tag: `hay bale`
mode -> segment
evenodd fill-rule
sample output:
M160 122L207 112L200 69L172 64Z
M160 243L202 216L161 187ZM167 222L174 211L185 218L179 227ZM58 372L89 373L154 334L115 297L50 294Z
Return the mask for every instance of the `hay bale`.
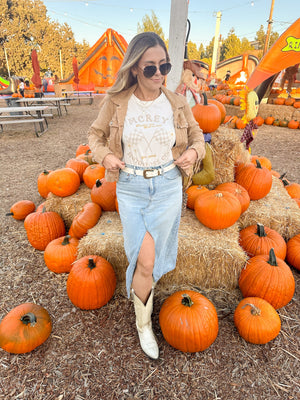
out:
M52 211L56 212L61 216L65 223L68 230L71 225L73 219L86 203L91 201L90 194L91 190L83 183L82 183L76 193L70 196L65 197L61 197L57 196L52 193L49 194L45 202L45 206L47 211Z
M229 290L237 286L239 274L248 258L238 243L239 230L237 224L229 228L217 231L204 227L197 219L192 210L186 210L179 227L178 255L175 270L168 273L158 282L157 289L163 291L178 288L189 285L205 288L225 288ZM118 285L125 291L125 273L128 264L123 245L122 227L119 216L116 212L104 212L96 226L89 230L87 235L80 240L78 251L78 258L88 255L96 254L106 258L113 266L117 276Z
M293 115L292 113L292 118L290 118L298 121L300 121L300 110L295 108L294 107Z
M244 114L244 110L241 110L239 106L224 104L223 104L226 110L226 115L235 116L239 117L240 119Z
M244 144L240 142L241 134L238 129L232 129L225 126L220 126L216 131L211 133L212 138L211 141L211 145L213 152L215 175L215 179L210 183L209 188L213 189L218 185L222 183L234 181L234 165L238 159L243 162L250 162L250 154L245 148Z
M278 105L266 104L262 103L259 107L258 114L259 115L265 119L269 116L273 116L276 119L280 119L280 120L284 119L291 120L294 112L295 108L291 106L282 105Z
M279 178L273 177L272 188L268 195L259 200L251 201L248 210L245 211L239 219L238 223L241 229L254 224L260 223L278 232L287 240L300 233L300 209L297 203L291 198L281 182Z

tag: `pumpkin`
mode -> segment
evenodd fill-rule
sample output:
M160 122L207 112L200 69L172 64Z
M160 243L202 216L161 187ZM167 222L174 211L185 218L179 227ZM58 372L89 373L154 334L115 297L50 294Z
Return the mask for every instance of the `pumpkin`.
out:
M273 116L269 116L265 118L264 123L267 125L272 125L275 119Z
M248 342L255 344L265 344L277 337L281 328L281 320L275 308L265 300L257 297L248 297L241 300L235 310L234 315L234 323L241 337L245 339Z
M80 178L77 172L70 168L62 168L53 171L49 174L47 182L47 186L50 191L57 196L62 197L66 197L71 195L75 193L78 189L80 185Z
M294 102L293 106L298 109L299 107L300 109L300 101L298 100Z
M106 260L100 256L91 255L80 258L74 263L67 280L67 293L70 300L75 306L85 310L96 309L105 305L113 296L116 286L116 276L112 265Z
M285 101L285 99L283 98L278 98L280 97L276 98L273 100L273 104L278 105L284 105Z
M53 240L64 235L65 235L65 227L64 222L58 213L51 211L46 211L45 206L41 212L35 212L30 214L26 217L24 221L24 225L27 235L28 240L33 247L38 250L45 250L46 246Z
M231 226L237 221L241 214L241 205L238 199L231 193L224 191L215 190L211 190L197 197L194 204L195 213L197 218L202 224L211 229L223 229L227 228Z
M277 117L273 122L273 126L280 126L280 121Z
M199 195L203 193L208 191L208 190L205 186L197 185L192 185L186 190L187 198L187 207L193 210L194 210L194 206L195 200L198 196Z
M271 171L272 167L272 164L270 160L266 157L262 156L252 155L251 158L251 164L252 162L255 166L256 164L256 160L258 160L259 161L261 166L266 168Z
M79 239L83 237L87 233L88 229L90 229L95 226L99 219L102 213L101 207L97 204L93 202L90 202L85 204L81 210L74 218L70 227L69 232L70 235Z
M291 198L300 198L300 184L296 183L285 184L287 183L284 180L285 189L286 189Z
M253 120L253 121L257 126L261 126L263 125L265 121L264 118L260 116L256 116Z
M47 184L49 173L50 175L51 170L45 170L39 174L37 181L37 185L39 194L45 199L50 191L48 188Z
M12 205L10 209L10 212L5 215L8 216L12 216L14 219L19 220L23 220L27 217L26 216L35 211L35 205L32 201L26 200L20 200Z
M10 353L17 354L28 353L46 341L50 334L52 329L51 319L47 310L41 306L33 303L25 303L19 305L6 314L0 324L0 347Z
M286 256L287 249L285 240L279 233L274 230L259 223L256 225L251 225L239 231L239 243L246 253L250 257L263 254L269 254L271 248L273 248L276 256L284 260Z
M223 123L226 115L226 109L224 105L219 101L215 99L209 99L206 101L210 104L213 104L217 106L219 108L221 115L221 124Z
M218 334L218 318L216 310L213 304L206 297L195 291L189 290L184 291L178 291L174 293L165 300L161 308L159 315L159 321L163 336L168 343L173 347L184 352L194 352L203 351L209 347L215 340Z
M287 243L287 250L286 261L291 265L298 270L300 270L300 234L297 235L289 239Z
M90 164L88 165L97 164L97 162L93 160L93 158L92 154L90 150L88 150L84 153L80 154L79 155L75 157L79 159L83 159L83 160L88 162Z
M268 255L258 255L251 258L248 261L245 267L241 272L238 283L243 296L244 297L259 297L264 299L267 301L276 309L280 308L288 304L291 300L294 294L295 288L295 281L290 268L283 260L278 257L276 257L273 249L271 249Z
M250 204L250 198L247 190L237 183L235 182L227 182L225 183L220 184L214 189L217 190L222 191L226 191L231 193L239 200L241 207L241 213L245 212L248 208Z
M204 99L204 104L197 103L192 109L193 114L200 127L204 133L209 133L215 131L219 126L221 122L221 113L218 107L214 104L208 103L206 95L204 91L202 94Z
M295 100L293 97L289 97L285 99L284 104L288 106L292 106L294 104Z
M91 192L91 200L101 206L101 208L105 211L116 211L115 205L116 193L116 182L110 182L106 181L102 183L98 178L95 184L94 184L92 189Z
M284 119L279 121L279 126L282 127L288 127L288 125L289 121L285 118Z
M105 176L105 168L99 164L93 164L88 166L85 170L83 174L83 180L87 187L91 188L92 189L98 179L100 180L104 178Z
M237 118L235 122L235 127L238 129L244 129L246 126L246 122L241 118Z
M71 271L72 265L76 260L77 254L77 248L80 241L76 238L67 235L53 240L46 246L44 253L44 260L46 265L52 272L59 273L67 273Z
M75 155L77 157L82 154L87 153L91 153L91 150L89 144L83 143L85 144L81 144L77 147Z
M85 170L89 165L90 164L86 161L82 159L78 158L73 158L68 160L65 166L65 168L70 168L77 172L79 176L81 183L83 180L83 174Z
M298 129L299 125L299 121L294 120L290 120L292 121L289 121L288 126L288 128L293 129Z
M246 189L248 192L251 200L257 200L262 198L266 196L270 192L272 185L272 175L270 171L266 168L261 166L260 162L256 159L256 165L251 163L244 166L245 167L236 172L235 181Z

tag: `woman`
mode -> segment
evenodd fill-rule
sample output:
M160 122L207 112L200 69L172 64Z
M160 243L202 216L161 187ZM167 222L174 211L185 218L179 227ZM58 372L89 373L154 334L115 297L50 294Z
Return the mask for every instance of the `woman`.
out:
M203 135L185 98L168 90L164 86L165 77L171 68L168 52L162 39L153 32L144 32L134 37L128 47L115 83L110 89L101 104L98 117L92 125L88 133L89 143L94 159L105 167L107 181L117 181L117 193L119 212L123 228L124 246L129 263L126 273L126 284L128 297L132 294L136 316L136 324L142 349L150 358L157 359L159 355L158 345L152 330L151 316L153 305L153 294L154 284L167 272L175 268L177 253L177 238L182 206L182 176L188 173L196 161L203 158L205 154Z

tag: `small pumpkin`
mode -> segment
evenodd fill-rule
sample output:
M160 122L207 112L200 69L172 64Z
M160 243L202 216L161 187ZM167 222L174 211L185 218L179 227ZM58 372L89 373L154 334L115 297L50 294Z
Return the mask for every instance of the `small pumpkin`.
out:
M241 118L237 118L235 122L235 127L238 129L244 129L246 126L246 122Z
M82 159L78 158L73 158L68 160L65 166L65 168L70 168L77 172L79 176L80 180L80 182L83 182L83 174L85 170L89 165L90 164L86 161Z
M47 182L47 186L50 191L57 196L62 197L66 197L71 195L75 193L78 189L80 185L80 178L78 174L74 169L70 168L62 168L53 171L49 174Z
M205 226L215 230L219 229L223 229L227 228L231 226L237 221L241 214L241 205L238 199L231 193L225 191L213 190L209 190L196 198L194 206L196 216L199 221Z
M159 321L163 336L168 343L173 347L184 352L194 352L203 351L209 347L215 340L218 334L218 318L216 310L212 302L198 292L190 290L180 291L174 293L165 300L161 308L159 315Z
M275 119L273 116L269 116L265 118L264 123L267 125L273 125L273 123Z
M288 128L293 129L298 129L299 127L299 121L295 120L291 120L290 122L289 120L288 127Z
M292 97L288 97L287 99L286 97L284 104L288 106L293 106L293 105L295 101L296 100Z
M257 225L251 225L239 231L239 243L246 253L250 257L263 254L269 254L272 247L276 256L284 260L286 256L287 247L284 238L277 232L271 228L267 227L260 223L255 224Z
M82 154L87 153L91 153L91 150L89 144L85 143L83 143L78 146L76 150L75 157L77 157Z
M200 127L204 133L209 133L215 131L219 126L221 122L221 113L218 107L214 104L208 103L206 93L204 92L202 93L204 100L203 104L197 103L192 109L193 114Z
M242 337L248 342L255 344L265 344L277 337L281 328L281 320L275 308L265 300L257 297L248 297L241 300L235 310L234 315L234 323L241 337Z
M88 166L85 170L83 174L83 180L87 187L88 187L92 189L98 179L100 180L104 178L105 176L105 168L99 164L93 164Z
M279 121L279 126L282 127L288 127L288 125L289 121L285 118L284 119Z
M52 329L52 325L50 316L47 310L41 306L33 303L24 303L14 308L9 312L6 315L2 320L0 324L0 347L9 353L18 354L27 353L32 351L46 341L50 334Z
M253 120L253 121L257 126L261 126L263 125L265 121L264 118L258 115L259 116L256 116Z
M77 238L67 235L53 240L46 246L44 253L44 260L46 265L52 272L59 273L67 273L71 271L72 265L76 260L77 254L77 249L79 242Z
M24 221L24 225L27 235L27 237L31 245L38 250L45 250L46 246L53 240L64 235L65 235L65 227L64 222L58 213L51 211L46 211L45 206L41 212L35 212L31 213L26 217Z
M286 189L288 193L291 198L300 198L300 184L296 183L288 183L287 185L285 181L283 181L285 188Z
M236 172L235 181L246 189L248 192L251 200L257 200L262 198L266 196L270 192L272 185L272 175L270 171L266 168L261 166L260 162L256 159L256 165L251 163L244 166L245 167Z
M8 216L12 216L14 219L19 220L23 220L27 217L26 216L35 211L35 205L32 201L28 200L20 200L12 205L10 209L10 212L5 215Z
M116 193L116 182L110 182L106 181L102 183L101 180L97 179L91 191L91 200L95 203L96 203L105 211L116 211L115 205Z
M46 198L50 191L47 184L49 173L50 175L51 170L45 170L39 174L37 181L37 185L39 194L44 198Z
M75 306L85 310L97 309L105 305L113 296L116 286L116 276L113 268L111 264L101 256L91 255L80 258L74 263L67 280L67 293L70 300Z
M250 198L247 190L237 183L235 182L226 182L221 184L220 184L214 189L217 190L222 191L226 191L231 193L239 200L241 207L241 213L245 212L248 208L250 204Z
M287 245L287 250L286 261L295 268L300 271L300 234L298 234L288 240Z
M243 296L244 297L259 297L264 299L270 303L276 310L288 304L293 297L295 290L295 280L289 266L283 260L278 257L276 257L273 249L271 249L268 255L258 255L251 258L248 261L245 267L241 272L238 283Z
M259 161L261 166L266 168L271 171L272 167L272 163L271 162L267 157L263 156L252 155L251 158L251 164L252 162L255 166L256 164L256 160L258 160Z
M208 190L205 186L197 185L192 185L186 190L187 198L187 207L193 210L194 210L194 204L197 197L199 195L203 193L208 191Z
M278 105L284 105L285 101L285 98L279 97L277 99L276 97L273 101L273 104Z
M70 227L69 232L70 235L79 239L86 235L88 230L96 225L102 213L101 207L97 204L93 202L87 202L83 207L79 213L75 216Z

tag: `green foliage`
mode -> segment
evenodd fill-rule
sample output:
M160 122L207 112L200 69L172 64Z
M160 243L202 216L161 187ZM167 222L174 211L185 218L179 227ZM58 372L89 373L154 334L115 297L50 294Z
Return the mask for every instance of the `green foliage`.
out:
M5 47L8 59L11 76L19 76L31 78L33 74L31 59L31 51L36 48L41 71L41 77L49 67L55 75L61 76L60 59L60 49L62 58L63 75L65 79L72 71L72 59L75 54L79 64L85 59L89 46L87 42L79 43L75 41L73 33L70 27L66 24L59 24L50 20L47 14L47 9L41 0L0 0L0 7L1 11L0 20L1 29L0 34L0 63L0 76L8 77L8 73L4 53L4 47Z
M138 24L137 30L138 32L139 33L152 31L156 33L165 41L165 39L164 34L159 21L156 15L152 9L152 14L151 18L147 13L142 20L142 24Z
M253 47L251 46L249 41L245 38L241 40L237 37L235 33L234 28L232 28L229 33L227 37L223 42L220 51L220 61L226 60L227 59L244 53L249 50L253 50Z
M264 28L262 24L259 29L256 33L255 41L259 42L258 43L258 49L263 51L266 38L266 33L264 30ZM269 42L269 48L274 44L277 39L278 39L279 35L277 32L272 32L270 33Z

